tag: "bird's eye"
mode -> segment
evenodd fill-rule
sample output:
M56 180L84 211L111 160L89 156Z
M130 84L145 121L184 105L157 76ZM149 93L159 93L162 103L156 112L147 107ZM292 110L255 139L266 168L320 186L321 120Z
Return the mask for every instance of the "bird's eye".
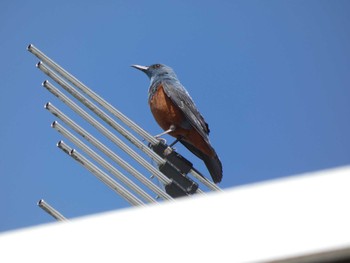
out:
M155 64L153 67L156 69L161 67L161 65L159 64Z

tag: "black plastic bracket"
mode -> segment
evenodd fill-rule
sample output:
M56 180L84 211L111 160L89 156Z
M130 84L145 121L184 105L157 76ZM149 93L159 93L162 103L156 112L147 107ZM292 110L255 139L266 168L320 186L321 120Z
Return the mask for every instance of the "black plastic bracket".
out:
M165 153L168 149L168 145L165 144L161 142L157 143L159 144L154 145L150 145L150 148L160 156L168 161L180 170L181 173L186 174L193 168L193 164L181 155L172 149L170 153L166 154Z
M167 145L161 142L156 145L150 145L150 148L160 156L166 160L166 162L159 166L159 170L170 179L172 179L172 183L165 186L166 192L174 198L193 194L198 190L198 184L186 176L186 175L193 167L192 163L176 152L171 149L171 152L167 154L165 153L169 150Z
M159 170L164 174L170 179L174 179L172 180L177 183L181 190L187 194L191 194L195 193L198 188L198 184L191 180L191 179L180 173L178 169L168 162L165 163L159 166Z

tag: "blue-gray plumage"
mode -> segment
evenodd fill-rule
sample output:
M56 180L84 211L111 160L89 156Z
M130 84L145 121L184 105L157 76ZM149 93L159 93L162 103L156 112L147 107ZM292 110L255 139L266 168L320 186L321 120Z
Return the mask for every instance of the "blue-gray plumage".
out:
M211 145L208 136L210 131L208 125L198 110L187 90L183 86L178 79L175 73L170 67L160 64L155 64L148 67L136 65L134 67L146 73L150 80L150 86L148 96L148 101L152 112L159 125L171 135L176 138L195 155L204 161L215 183L221 182L222 176L222 165L214 149Z

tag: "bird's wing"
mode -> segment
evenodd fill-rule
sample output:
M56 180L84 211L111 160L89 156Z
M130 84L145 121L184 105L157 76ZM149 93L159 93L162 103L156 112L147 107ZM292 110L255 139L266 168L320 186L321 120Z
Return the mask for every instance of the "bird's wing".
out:
M187 119L190 123L199 133L205 140L205 141L209 142L208 135L210 131L208 125L205 121L203 117L199 112L196 107L192 99L186 90L179 82L172 80L162 80L162 84L164 91L169 98L175 103L184 114Z

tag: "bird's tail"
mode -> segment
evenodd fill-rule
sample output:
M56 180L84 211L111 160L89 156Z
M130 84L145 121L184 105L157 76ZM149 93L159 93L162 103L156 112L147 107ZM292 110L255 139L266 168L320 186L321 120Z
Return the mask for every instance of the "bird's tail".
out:
M212 178L214 183L218 183L221 182L223 175L223 171L222 164L214 149L210 146L211 149L213 153L212 157L205 154L191 144L184 140L179 139L181 140L179 141L194 154L199 158L203 160Z
M205 155L202 158L213 180L214 183L218 183L221 182L223 174L222 164L220 160L216 154L212 157Z

